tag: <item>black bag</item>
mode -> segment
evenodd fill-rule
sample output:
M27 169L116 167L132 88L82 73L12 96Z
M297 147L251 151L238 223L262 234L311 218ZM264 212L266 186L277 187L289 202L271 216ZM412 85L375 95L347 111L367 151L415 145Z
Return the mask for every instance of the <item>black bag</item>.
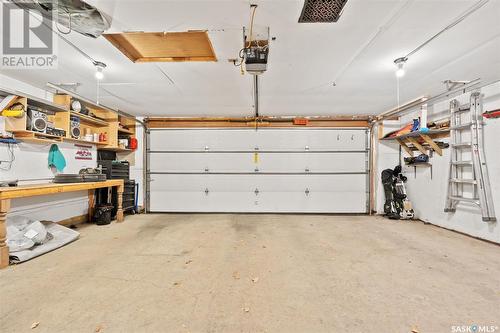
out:
M96 207L93 218L94 218L94 222L98 225L107 225L111 223L113 206L109 205L103 205Z

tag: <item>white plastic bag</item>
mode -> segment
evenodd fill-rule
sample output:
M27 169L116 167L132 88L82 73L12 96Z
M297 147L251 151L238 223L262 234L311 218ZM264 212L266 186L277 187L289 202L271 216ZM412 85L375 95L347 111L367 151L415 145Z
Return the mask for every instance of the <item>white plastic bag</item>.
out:
M47 231L45 227L42 223L38 221L35 221L30 224L24 229L24 236L27 238L31 239L35 244L39 245L44 243L47 237Z
M29 218L24 216L15 216L7 218L7 243L11 252L16 252L26 250L31 248L35 245L43 244L47 239L47 231L45 226L38 221L33 221Z
M25 250L31 248L36 244L32 240L24 236L24 233L15 227L11 225L7 225L7 243L10 252L16 252Z

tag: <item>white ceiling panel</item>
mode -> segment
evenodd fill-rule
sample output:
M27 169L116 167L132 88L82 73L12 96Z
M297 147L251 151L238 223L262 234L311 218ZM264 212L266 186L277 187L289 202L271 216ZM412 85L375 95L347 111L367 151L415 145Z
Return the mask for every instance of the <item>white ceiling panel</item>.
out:
M397 100L393 60L408 53L450 23L478 0L349 0L339 21L331 24L297 24L303 0L260 0L255 22L259 27L270 26L271 35L277 38L271 42L268 71L260 77L261 104L260 113L264 115L321 115L376 114L394 106ZM111 16L113 20L110 32L131 31L169 31L208 30L218 61L214 63L133 63L103 38L93 39L72 33L67 38L92 57L107 64L104 81L98 94L101 103L138 115L173 116L244 116L253 114L252 79L249 75L241 75L239 69L226 60L235 57L242 46L242 26L248 25L250 11L249 2L236 0L170 1L95 0L90 2ZM464 80L480 77L486 80L500 79L500 27L500 0L490 0L485 6L411 56L405 67L407 74L400 82L401 100L405 101L424 94L436 94L445 89L441 82L447 79ZM59 68L55 70L17 70L1 71L7 75L43 88L47 82L59 83L78 82L82 84L77 92L91 99L97 99L97 89L92 63L60 39L59 44Z

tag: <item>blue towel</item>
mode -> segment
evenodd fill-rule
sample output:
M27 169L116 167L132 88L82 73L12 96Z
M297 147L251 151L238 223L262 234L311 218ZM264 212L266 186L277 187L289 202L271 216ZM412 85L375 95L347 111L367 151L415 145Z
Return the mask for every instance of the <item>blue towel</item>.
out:
M64 157L62 153L60 151L57 144L52 144L50 148L48 160L48 166L51 167L55 167L57 171L58 171L62 172L66 166L66 162Z

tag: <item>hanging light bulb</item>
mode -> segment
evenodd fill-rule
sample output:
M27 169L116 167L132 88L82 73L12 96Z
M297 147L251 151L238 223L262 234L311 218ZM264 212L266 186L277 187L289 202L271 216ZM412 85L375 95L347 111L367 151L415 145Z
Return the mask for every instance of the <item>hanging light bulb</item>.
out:
M405 74L404 65L408 58L404 57L402 57L395 60L394 61L397 67L397 69L395 73L396 75L396 77L400 78L404 76Z
M95 78L100 81L101 80L103 80L104 76L104 75L103 71L105 67L106 69L106 64L103 63L95 60L94 65L96 67Z
M403 63L399 63L401 64L398 64L398 67L396 71L396 76L400 78L404 76L405 75L405 71L403 67Z

